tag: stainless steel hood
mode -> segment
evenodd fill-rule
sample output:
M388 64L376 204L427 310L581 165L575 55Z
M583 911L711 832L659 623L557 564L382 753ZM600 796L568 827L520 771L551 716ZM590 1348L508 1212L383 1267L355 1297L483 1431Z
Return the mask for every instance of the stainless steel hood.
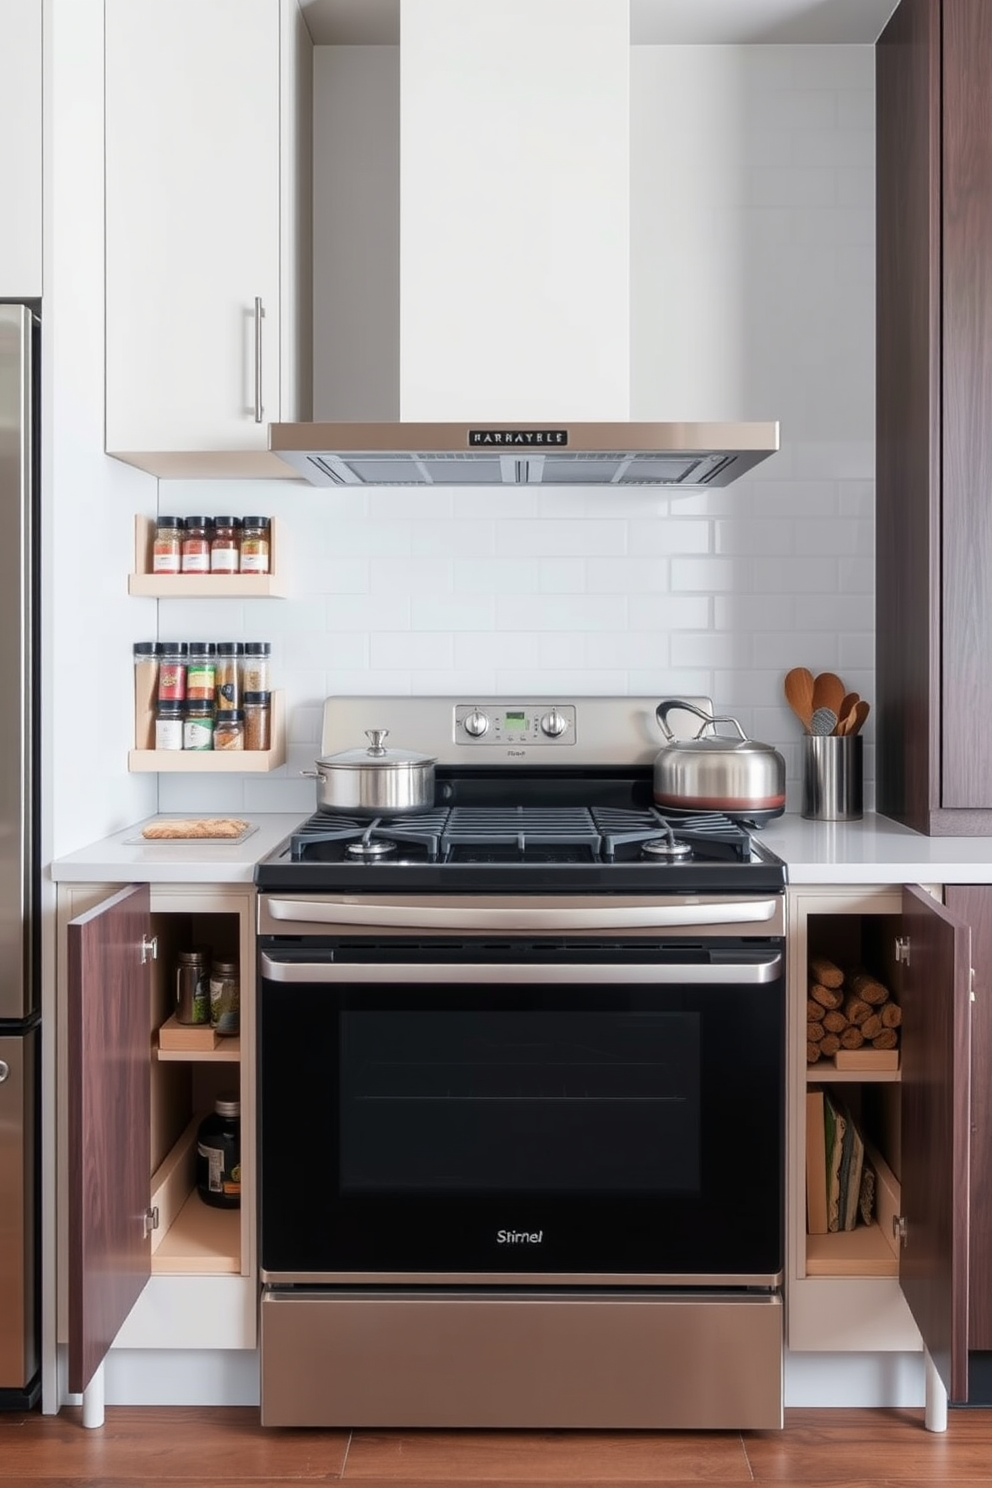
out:
M546 425L522 423L511 426L478 423L286 423L269 425L269 449L312 484L321 486L538 485L672 486L694 488L728 485L779 448L779 425L775 422L710 423L586 422L567 424L558 420Z

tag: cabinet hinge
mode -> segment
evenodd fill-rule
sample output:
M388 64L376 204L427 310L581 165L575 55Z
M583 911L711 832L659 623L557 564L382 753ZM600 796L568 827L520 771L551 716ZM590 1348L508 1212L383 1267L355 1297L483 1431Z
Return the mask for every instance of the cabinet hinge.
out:
M907 1222L904 1216L898 1215L892 1215L892 1232L895 1239L899 1242L902 1247L906 1247L908 1240L908 1231Z
M159 1227L159 1211L158 1206L151 1206L145 1212L143 1218L143 1237L146 1238L155 1230Z
M141 963L144 964L148 961L157 959L158 941L156 936L148 937L143 935L141 943Z
M897 963L901 962L908 966L910 963L910 941L908 937L897 937L894 944L895 948L895 959Z

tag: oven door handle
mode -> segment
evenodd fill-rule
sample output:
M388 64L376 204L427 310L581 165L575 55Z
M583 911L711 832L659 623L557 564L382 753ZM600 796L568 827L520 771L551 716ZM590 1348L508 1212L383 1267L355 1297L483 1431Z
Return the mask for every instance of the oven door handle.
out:
M400 903L357 898L298 900L270 897L265 901L269 919L297 923L423 929L458 929L470 932L544 930L549 931L610 930L766 923L774 919L781 899L747 897L738 899L728 896L712 902L578 905L529 908L518 902L505 907L439 905Z
M429 962L379 963L321 961L308 963L263 953L261 957L262 978L276 983L341 984L425 983L442 984L510 984L520 981L545 984L655 984L700 985L713 984L756 985L777 982L782 972L782 955L777 953L743 962L713 954L713 959L706 962L616 964L528 963L468 963L454 964Z

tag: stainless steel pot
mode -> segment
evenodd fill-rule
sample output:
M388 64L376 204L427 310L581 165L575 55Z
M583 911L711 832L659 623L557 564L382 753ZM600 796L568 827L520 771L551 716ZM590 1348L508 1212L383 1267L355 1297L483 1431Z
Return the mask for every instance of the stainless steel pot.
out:
M749 739L737 720L731 717L712 717L685 700L669 700L658 705L655 715L667 742L655 758L653 773L653 797L659 806L720 812L758 822L781 814L785 808L785 758L772 746ZM668 713L677 710L692 712L703 721L695 738L678 741L668 723ZM733 724L739 737L735 738L711 732L719 724Z
M434 804L435 778L435 758L409 751L384 747L383 742L389 730L366 730L369 746L322 757L316 761L316 770L300 772L317 780L317 809L354 817L394 816L430 810Z

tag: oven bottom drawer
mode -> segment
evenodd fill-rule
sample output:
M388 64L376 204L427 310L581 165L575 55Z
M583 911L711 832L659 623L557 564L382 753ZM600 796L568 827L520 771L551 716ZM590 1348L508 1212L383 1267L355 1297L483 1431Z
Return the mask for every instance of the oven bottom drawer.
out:
M266 1426L339 1427L396 1427L774 1429L783 1425L783 1311L780 1294L616 1292L516 1292L331 1290L285 1291L266 1289L261 1305L261 1421Z

